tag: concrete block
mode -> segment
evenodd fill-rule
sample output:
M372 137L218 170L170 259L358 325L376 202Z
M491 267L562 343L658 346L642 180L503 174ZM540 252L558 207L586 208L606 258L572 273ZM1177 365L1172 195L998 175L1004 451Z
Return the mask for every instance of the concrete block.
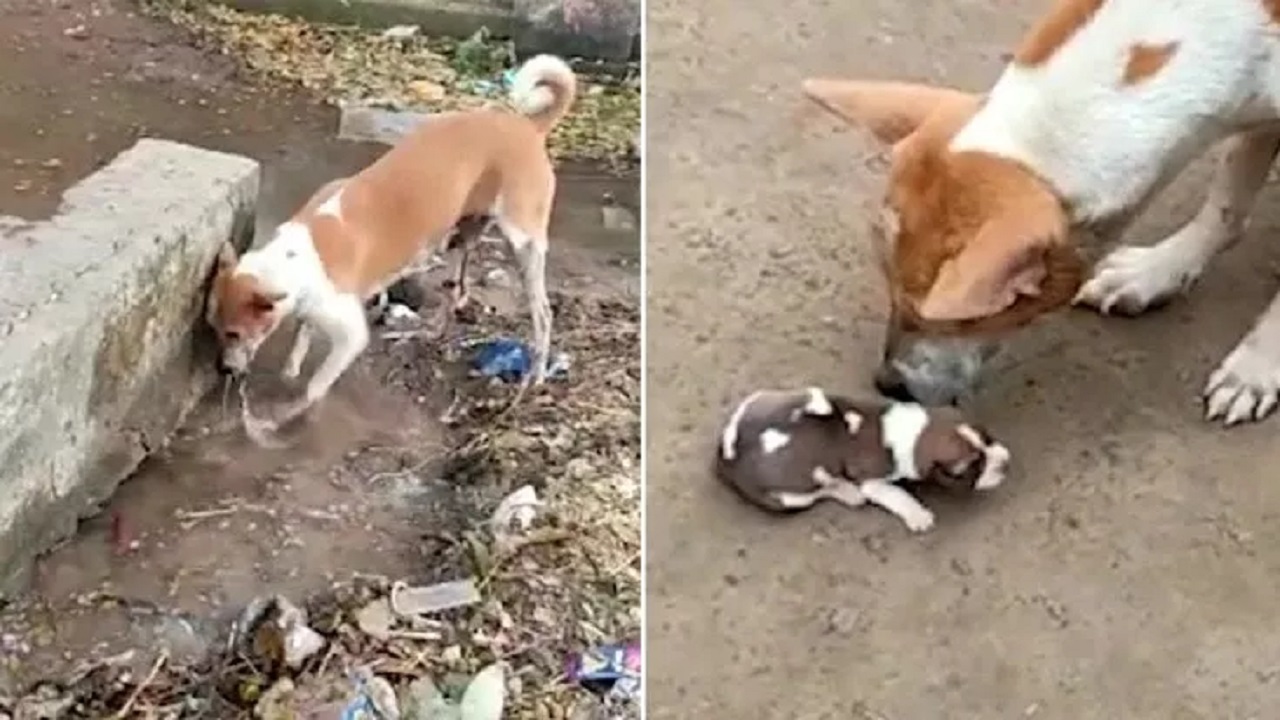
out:
M19 588L33 558L76 530L78 520L94 513L149 453L161 447L186 414L214 383L210 333L203 326L203 297L219 245L229 238L243 249L251 242L259 178L256 161L165 141L144 139L66 193L59 213L47 222L29 223L0 217L0 593Z

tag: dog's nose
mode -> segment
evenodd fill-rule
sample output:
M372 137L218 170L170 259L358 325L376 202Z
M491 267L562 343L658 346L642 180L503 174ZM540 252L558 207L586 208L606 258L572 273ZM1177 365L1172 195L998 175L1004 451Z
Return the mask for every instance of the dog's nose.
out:
M875 387L881 394L893 400L901 402L911 402L915 400L902 376L890 367L884 366L877 371L874 380Z

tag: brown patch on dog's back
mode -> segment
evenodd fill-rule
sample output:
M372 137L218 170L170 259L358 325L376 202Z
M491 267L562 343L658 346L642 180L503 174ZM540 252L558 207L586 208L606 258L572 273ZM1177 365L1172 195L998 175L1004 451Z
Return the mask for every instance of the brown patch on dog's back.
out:
M1152 77L1162 69L1174 55L1179 47L1179 43L1175 41L1170 43L1156 44L1136 43L1130 47L1128 58L1122 78L1122 85L1136 85Z
M1280 0L1261 0L1261 4L1271 18L1273 22L1280 23Z
M1093 17L1103 4L1104 0L1057 0L1054 6L1031 30L1024 38L1014 55L1013 62L1021 66L1032 67L1039 66L1045 62ZM1269 0L1276 3L1280 0Z

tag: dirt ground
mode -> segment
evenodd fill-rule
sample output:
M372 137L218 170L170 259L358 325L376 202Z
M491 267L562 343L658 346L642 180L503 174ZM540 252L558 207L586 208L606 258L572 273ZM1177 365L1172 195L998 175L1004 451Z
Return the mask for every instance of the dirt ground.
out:
M868 214L882 189L883 160L868 139L824 120L802 126L795 118L800 78L816 74L935 80L980 90L996 78L1004 54L1045 3L798 0L783 7L758 3L649 1L648 146L650 150L647 256L647 677L650 718L868 718L900 720L935 718L1271 718L1280 688L1280 631L1274 617L1280 582L1280 490L1270 469L1280 458L1276 419L1228 431L1203 421L1197 395L1209 370L1229 351L1276 289L1275 250L1280 194L1265 192L1247 241L1215 265L1188 299L1141 319L1102 319L1082 310L1066 313L1022 338L980 398L978 412L1016 451L1017 472L998 494L970 504L932 500L940 522L932 533L916 538L885 513L825 507L798 518L773 521L743 506L706 473L717 425L737 397L757 387L817 382L845 392L868 391L880 345L886 299L868 254ZM1149 244L1178 226L1197 208L1205 177L1203 163L1161 198L1127 239Z
M161 648L178 662L202 656L219 629L254 597L275 591L298 601L356 574L442 581L457 569L439 537L459 528L458 511L474 513L526 481L555 497L561 451L547 451L517 472L493 467L471 479L465 504L438 466L458 434L439 421L457 395L446 374L409 340L379 340L283 452L256 449L237 429L235 398L211 397L165 451L147 462L98 516L85 522L77 536L39 562L30 595L0 606L0 697L39 677L57 676L88 659L140 647L139 669ZM0 10L0 214L45 218L55 210L61 192L143 136L161 137L252 156L264 163L259 230L272 229L323 181L359 169L384 148L336 141L337 112L311 97L242 80L231 60L195 50L173 29L137 16L129 3L12 0ZM569 165L562 168L552 231L551 276L564 347L579 343L611 313L629 315L635 339L639 245L636 227L606 227L600 207L605 193L633 211L639 203L637 180ZM481 253L476 299L526 324L513 269L491 253ZM547 390L554 411L531 415L554 429L567 421L575 380ZM602 359L584 349L570 377L589 376ZM616 333L616 341L590 349L627 354L627 334ZM438 268L424 280L430 288L445 276ZM615 443L611 450L638 455L638 448ZM624 374L629 367L614 357L607 362ZM492 322L462 328L475 336Z

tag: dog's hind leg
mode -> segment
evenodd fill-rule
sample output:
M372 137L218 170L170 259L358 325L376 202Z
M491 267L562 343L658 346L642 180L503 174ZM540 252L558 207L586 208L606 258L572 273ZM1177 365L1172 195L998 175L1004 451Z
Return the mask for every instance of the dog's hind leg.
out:
M1197 216L1172 235L1151 247L1129 246L1118 248L1101 261L1077 295L1076 302L1096 308L1102 313L1137 314L1162 304L1191 287L1214 257L1234 243L1243 233L1255 201L1280 146L1280 129L1270 128L1235 135L1225 143L1206 199Z
M532 368L527 380L535 385L542 383L545 379L550 352L550 340L553 319L546 282L546 258L548 250L548 241L545 234L531 234L512 224L504 223L503 230L520 267L524 290L528 301L533 329L532 337L533 357Z
M537 385L545 381L550 355L550 346L553 318L547 286L546 262L549 245L548 233L555 188L554 173L548 164L542 173L528 176L520 187L511 189L521 191L505 193L500 200L497 224L509 244L520 267L523 285L528 302L533 328L533 360L531 372L525 378L526 383Z

